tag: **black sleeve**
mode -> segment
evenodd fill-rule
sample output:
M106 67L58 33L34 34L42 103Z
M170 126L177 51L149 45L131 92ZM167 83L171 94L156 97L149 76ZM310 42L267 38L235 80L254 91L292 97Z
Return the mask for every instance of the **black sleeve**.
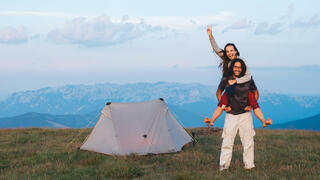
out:
M226 87L227 83L228 82L226 77L222 77L220 82L218 88L222 93Z
M250 84L249 91L253 92L257 90L256 84L255 83L252 77Z

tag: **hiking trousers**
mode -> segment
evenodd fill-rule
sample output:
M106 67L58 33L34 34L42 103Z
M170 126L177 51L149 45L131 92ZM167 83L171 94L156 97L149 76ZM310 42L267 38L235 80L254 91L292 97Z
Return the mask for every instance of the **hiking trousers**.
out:
M221 149L220 160L220 168L226 169L229 168L232 157L232 151L234 143L235 136L237 135L238 129L243 148L243 161L246 169L250 169L254 167L254 140L253 138L255 134L255 132L253 128L253 122L251 112L246 112L238 115L229 114L231 113L226 113L226 114L223 131L222 136L223 140Z

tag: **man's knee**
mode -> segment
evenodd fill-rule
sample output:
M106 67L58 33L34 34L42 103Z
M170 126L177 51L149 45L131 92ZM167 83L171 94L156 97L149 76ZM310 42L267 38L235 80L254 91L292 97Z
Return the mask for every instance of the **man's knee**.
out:
M244 138L241 139L243 147L245 149L247 149L252 148L254 145L254 141L253 136Z
M227 142L228 143L223 143L222 146L223 149L232 149L233 147L233 143Z

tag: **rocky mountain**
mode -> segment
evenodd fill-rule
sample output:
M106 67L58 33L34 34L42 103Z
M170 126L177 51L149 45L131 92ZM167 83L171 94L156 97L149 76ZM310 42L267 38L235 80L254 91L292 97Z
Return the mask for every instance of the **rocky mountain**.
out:
M169 106L173 113L175 113L178 119L189 127L203 126L202 119L206 116L210 116L216 106L217 102L215 95L216 87L193 83L194 84L186 84L163 82L151 83L115 84L106 83L104 84L86 85L69 85L61 87L49 87L40 89L14 93L4 100L0 102L0 118L16 116L30 112L58 115L85 115L91 112L99 112L107 102L136 102L157 99L161 96ZM320 113L320 97L312 96L296 96L272 93L261 90L259 102L265 117L273 118L274 124L282 123L298 119L302 119ZM217 126L223 126L223 115L217 122ZM254 120L255 126L262 126L258 120Z
M210 100L212 101L214 97L214 89L215 88L199 84L183 84L159 82L157 83L141 83L120 85L116 84L98 84L90 86L88 85L69 85L61 87L51 87L35 90L15 93L6 99L0 102L0 117L3 117L17 115L27 112L33 112L57 114L84 114L101 108L107 101L116 102L136 102L157 99L161 97L164 98L167 103L181 106L181 105Z

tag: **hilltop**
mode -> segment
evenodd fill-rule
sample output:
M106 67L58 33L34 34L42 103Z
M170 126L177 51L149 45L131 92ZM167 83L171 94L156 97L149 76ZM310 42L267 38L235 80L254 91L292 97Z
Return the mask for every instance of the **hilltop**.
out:
M131 178L142 179L262 179L320 179L320 174L320 132L304 131L272 130L256 129L255 144L255 160L256 168L249 171L243 169L242 156L242 147L238 136L236 139L231 167L228 171L219 172L218 165L221 142L221 129L215 129L199 128L186 130L196 132L197 143L194 147L192 144L186 145L180 153L143 156L132 155L128 156L111 156L76 149L78 148L92 129L4 129L0 130L0 179L101 179L105 178L110 179L127 179Z

